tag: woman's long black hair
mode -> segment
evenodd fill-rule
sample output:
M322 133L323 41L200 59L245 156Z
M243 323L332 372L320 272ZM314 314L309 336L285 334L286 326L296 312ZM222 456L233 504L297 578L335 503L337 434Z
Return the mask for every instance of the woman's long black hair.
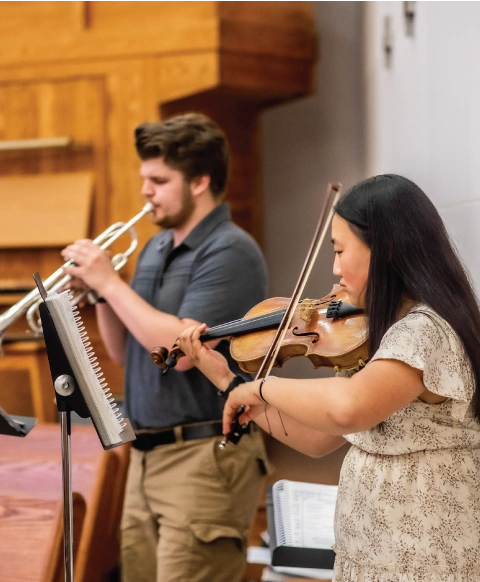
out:
M470 359L475 377L476 389L473 405L476 417L480 420L480 309L468 275L451 242L442 220L434 205L418 186L402 176L388 174L373 177L354 186L340 200L335 208L335 213L349 222L353 231L371 250L369 273L365 297L365 308L368 319L369 349L371 354L375 353L384 334L398 317L403 301L406 297L427 305L447 321L459 336Z

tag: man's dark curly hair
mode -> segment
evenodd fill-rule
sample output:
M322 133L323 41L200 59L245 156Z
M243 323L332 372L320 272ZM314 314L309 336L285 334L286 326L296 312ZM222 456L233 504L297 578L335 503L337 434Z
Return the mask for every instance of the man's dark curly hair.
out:
M210 188L214 197L221 198L225 192L228 178L230 155L228 142L224 133L216 123L204 114L192 112L175 116L158 123L144 123L138 126L135 131L135 142L137 153L143 161L155 158L161 157L167 165L181 172L188 182L199 176L210 175Z

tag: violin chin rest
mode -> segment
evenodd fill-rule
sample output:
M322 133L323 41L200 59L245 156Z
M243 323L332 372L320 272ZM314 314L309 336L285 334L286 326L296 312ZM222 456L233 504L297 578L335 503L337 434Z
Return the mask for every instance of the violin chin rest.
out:
M335 319L364 313L363 308L358 307L348 303L344 303L342 299L337 301L334 300L329 303L327 310L326 317Z

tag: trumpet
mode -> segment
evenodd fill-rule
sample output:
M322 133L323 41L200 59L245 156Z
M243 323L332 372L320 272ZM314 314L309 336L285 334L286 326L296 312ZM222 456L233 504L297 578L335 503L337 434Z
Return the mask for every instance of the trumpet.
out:
M128 231L131 236L131 243L125 252L115 255L112 259L112 264L117 271L123 268L138 245L138 238L133 226L144 216L152 211L154 206L150 203L146 203L140 212L128 221L115 223L94 239L93 243L100 245L100 249L106 249ZM19 301L0 315L0 349L7 328L14 322L25 314L30 328L34 333L34 337L41 337L42 329L39 313L39 306L42 300L39 291L35 288ZM68 260L42 283L47 292L54 292L64 288L68 288L68 284L72 278L70 275L65 275L63 269L74 264L74 260ZM72 291L72 302L75 306L88 296L94 296L94 290L86 288Z

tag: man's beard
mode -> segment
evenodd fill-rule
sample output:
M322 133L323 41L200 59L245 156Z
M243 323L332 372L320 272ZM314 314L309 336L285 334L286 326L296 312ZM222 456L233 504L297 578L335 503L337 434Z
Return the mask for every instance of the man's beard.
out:
M161 219L155 221L155 224L166 229L183 227L191 217L195 208L195 201L188 184L184 184L182 194L182 203L180 211L176 214L172 216L165 216Z

